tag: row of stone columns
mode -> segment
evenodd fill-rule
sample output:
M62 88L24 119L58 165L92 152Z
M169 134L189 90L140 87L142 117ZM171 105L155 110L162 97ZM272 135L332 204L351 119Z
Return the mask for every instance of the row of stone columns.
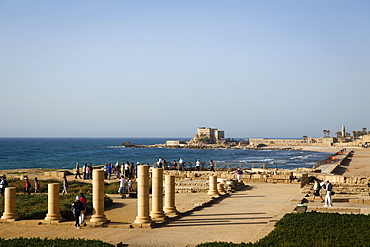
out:
M104 223L108 221L104 213L104 170L93 170L93 214L89 222L100 223ZM60 213L60 197L59 193L60 187L59 183L52 183L48 185L48 212L44 220L47 221L59 221L63 220L63 219ZM20 219L16 210L16 187L6 187L5 190L5 204L3 216L0 218L7 220L15 220Z
M165 219L166 215L176 215L178 212L175 206L175 175L165 175L165 205L163 205L163 168L154 168L152 175L152 209L149 214L149 165L142 165L138 167L137 190L138 200L137 204L138 208L138 213L134 223L140 227L144 224L151 224L155 221L160 221ZM104 223L108 221L104 213L104 171L95 169L93 176L93 213L90 222L99 223ZM57 182L52 184L48 184L48 212L45 218L46 221L60 221L64 219L61 216L59 206L60 206L59 185ZM16 211L16 191L15 187L9 187L5 189L5 208L2 219L18 219L19 217ZM217 185L217 176L210 176L209 184L211 185L207 195L214 196L219 196Z
M178 213L178 212L175 206L175 175L165 175L165 205L163 205L163 168L154 168L152 171L152 209L149 214L149 165L142 165L138 167L138 178L137 182L138 204L137 202L138 210L138 214L134 222L134 226L140 227L144 224L148 224L150 225L155 221L162 221L166 219L166 215L174 215Z

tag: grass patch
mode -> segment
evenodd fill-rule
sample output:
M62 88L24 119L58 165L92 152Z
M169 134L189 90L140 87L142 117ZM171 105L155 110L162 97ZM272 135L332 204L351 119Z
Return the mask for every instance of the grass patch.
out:
M254 244L250 243L242 243L238 244L222 242L205 243L197 245L197 247L222 246L232 247L241 246L272 246L285 247L289 246L312 247L356 246L369 246L370 240L370 215L352 214L325 213L309 212L306 213L295 213L287 214L275 224L275 228L271 233Z
M62 189L62 184L60 181L51 179L47 180L41 180L39 181L42 193L33 194L29 195L23 193L23 181L16 179L11 179L7 181L9 182L9 187L16 187L17 194L16 201L16 209L19 215L23 219L45 219L48 209L47 186L48 183L60 183L60 192ZM88 202L87 207L87 215L91 214L92 206L92 184L78 181L72 181L69 183L69 187L68 194L60 195L60 208L62 217L68 220L72 220L74 219L73 215L71 211L71 205L75 200L76 196L80 194L80 193L84 193L86 198ZM108 197L104 197L104 201L105 209L113 204L112 199ZM0 212L4 212L4 197L0 197ZM35 190L32 186L31 191Z

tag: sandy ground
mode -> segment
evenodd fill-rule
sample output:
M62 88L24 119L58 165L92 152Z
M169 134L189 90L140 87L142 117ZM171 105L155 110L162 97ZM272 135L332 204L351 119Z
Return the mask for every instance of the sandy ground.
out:
M351 159L349 166L347 167L347 171L342 175L346 176L350 176L369 177L370 175L370 149L356 149L352 158Z

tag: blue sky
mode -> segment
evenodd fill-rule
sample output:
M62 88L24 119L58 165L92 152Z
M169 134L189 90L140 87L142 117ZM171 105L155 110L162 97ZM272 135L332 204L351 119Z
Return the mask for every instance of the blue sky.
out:
M370 1L283 1L93 1L25 1L0 0L0 137L191 137L199 126L215 127L224 130L227 137L282 137L322 136L322 129L328 129L334 134L344 123L349 131L370 128L369 92L370 88Z

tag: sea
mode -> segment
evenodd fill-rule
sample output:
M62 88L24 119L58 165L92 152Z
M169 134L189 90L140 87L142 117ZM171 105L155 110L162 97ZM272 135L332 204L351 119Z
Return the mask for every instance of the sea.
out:
M208 163L211 159L216 163L234 163L236 168L240 164L266 164L268 168L273 168L294 169L300 167L304 167L311 168L321 161L330 156L330 153L306 151L278 150L253 150L245 149L241 150L229 149L188 149L183 148L179 149L157 148L136 148L122 147L121 144L127 141L133 144L140 144L145 145L165 143L169 138L0 138L0 170L31 168L73 169L76 163L84 164L103 165L107 163L126 162L134 163L138 162L146 164L154 165L160 156L168 162L178 161L180 157L186 162L194 162L198 159L202 162ZM185 140L183 137L178 139Z

